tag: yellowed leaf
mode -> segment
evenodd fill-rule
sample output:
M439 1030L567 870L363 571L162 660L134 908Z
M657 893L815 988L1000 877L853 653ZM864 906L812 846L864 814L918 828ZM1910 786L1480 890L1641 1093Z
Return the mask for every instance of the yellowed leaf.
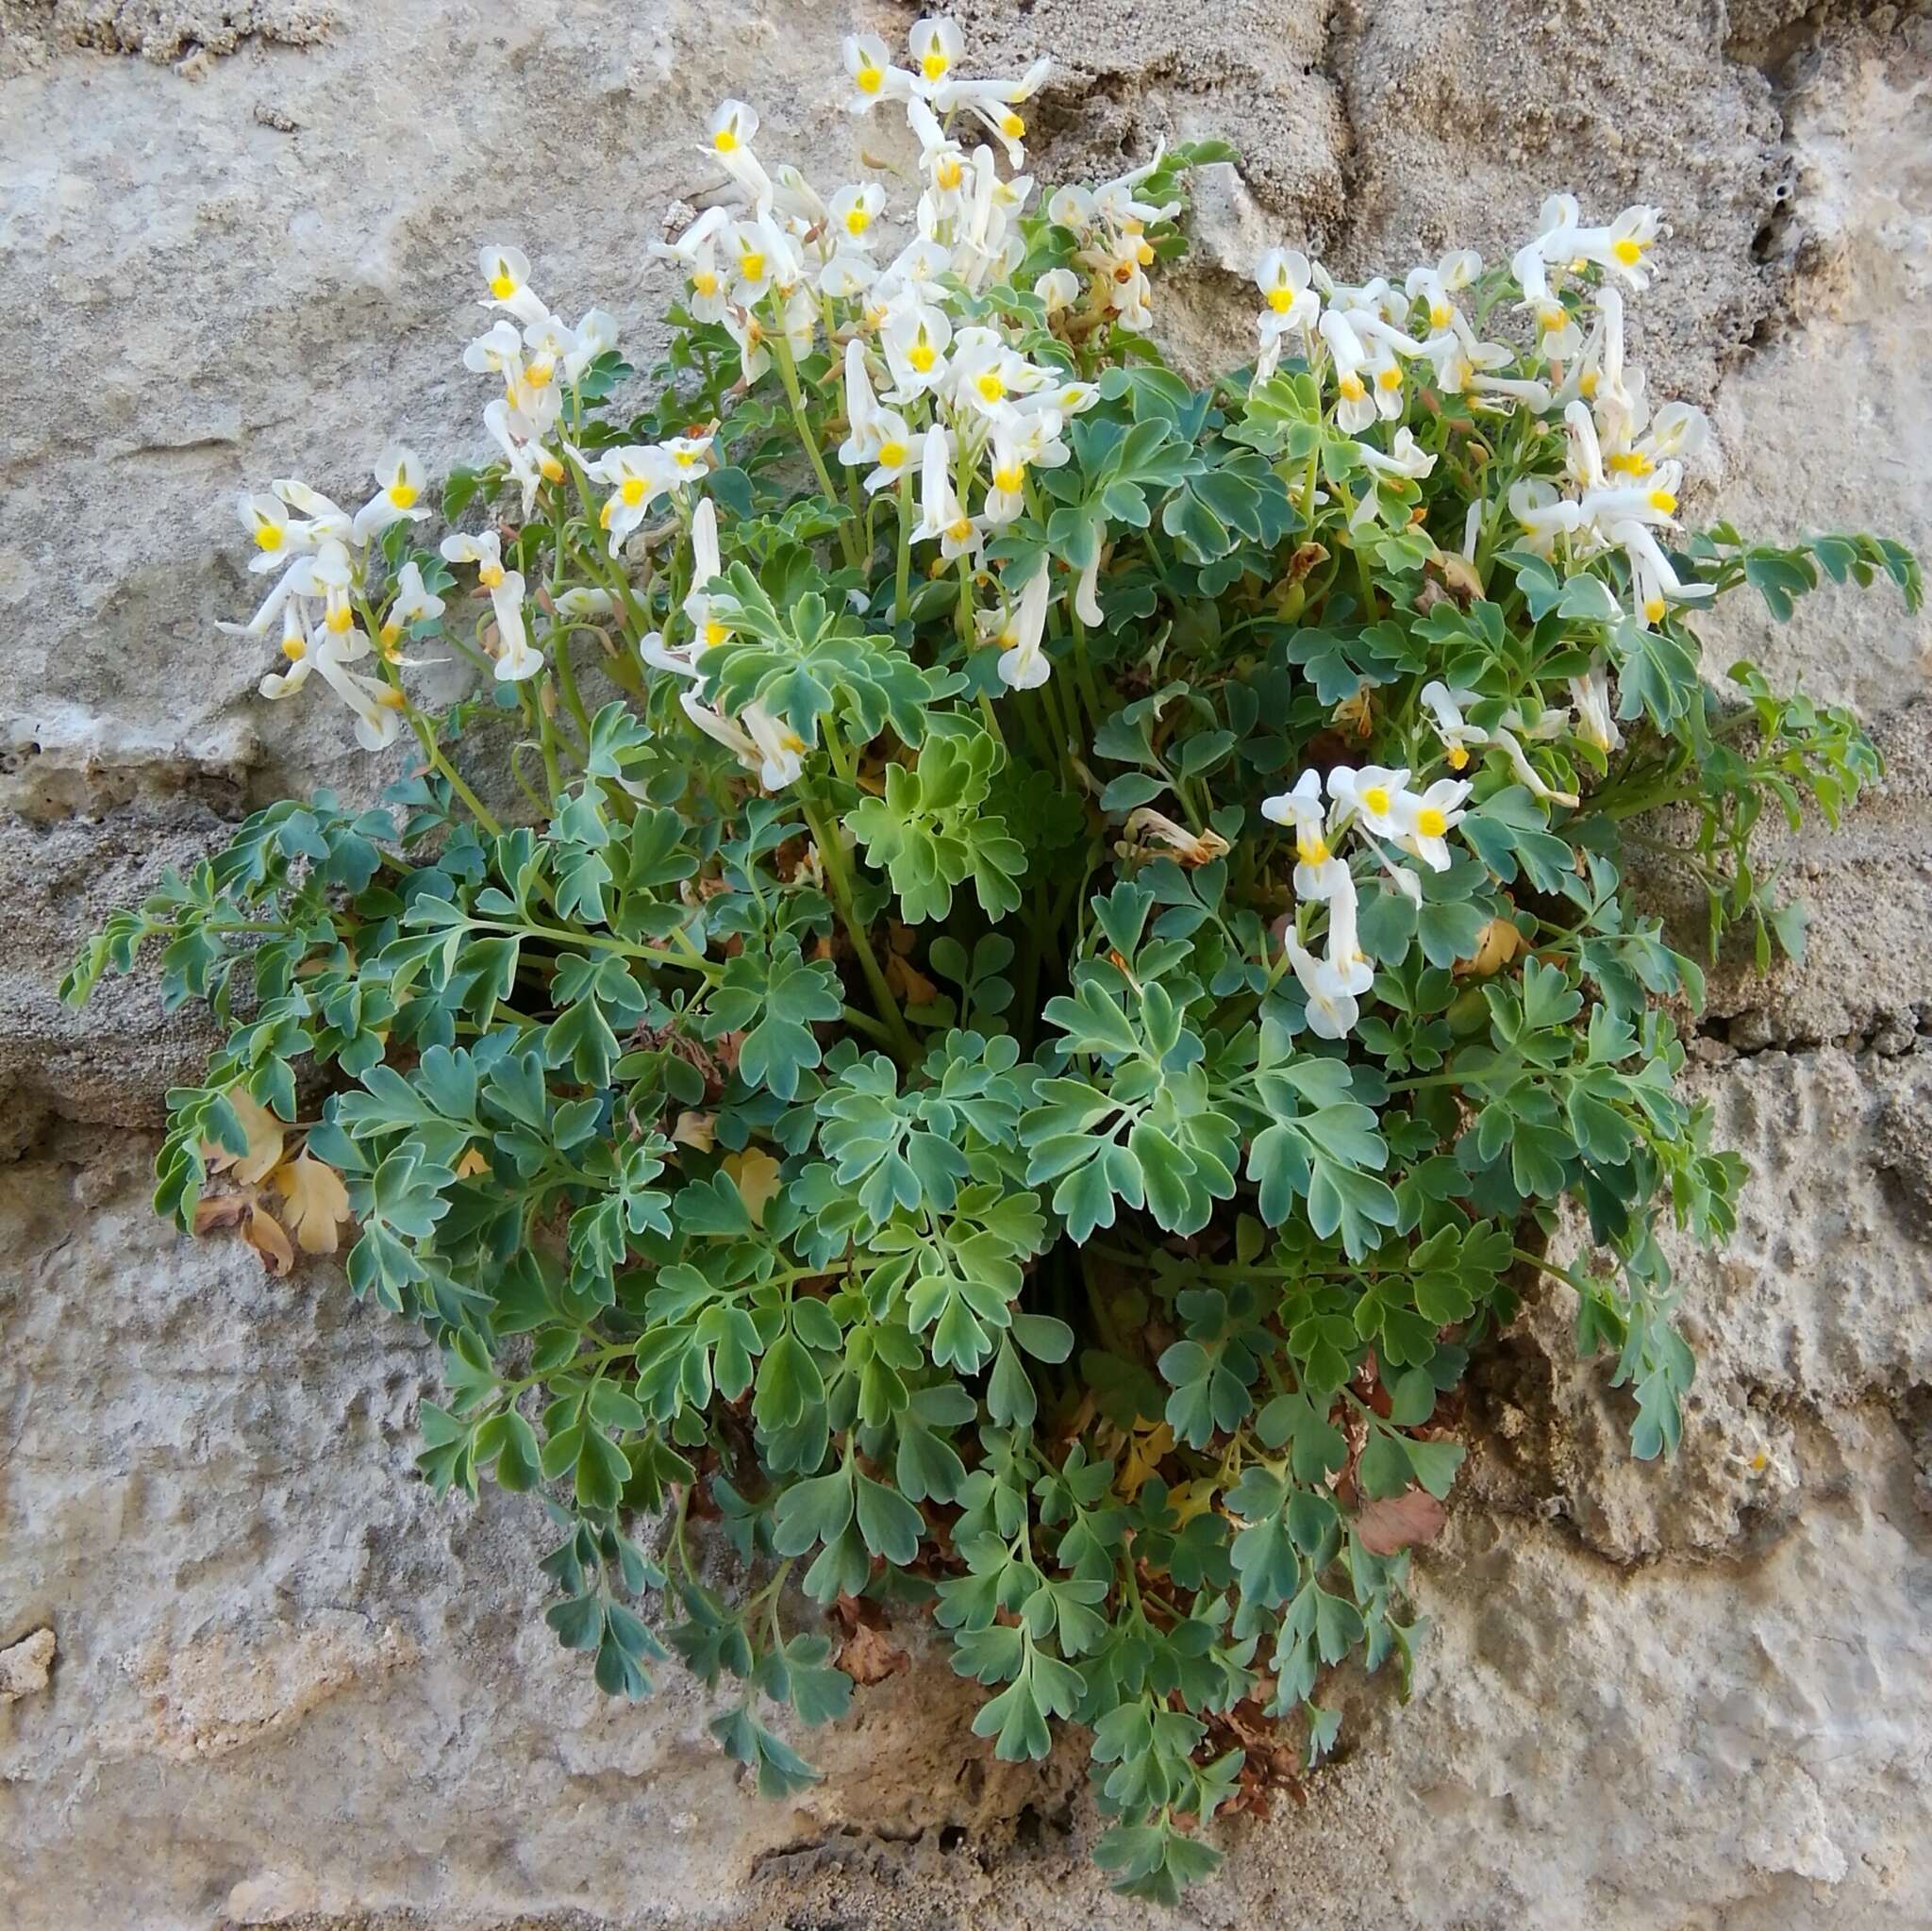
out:
M698 1152L710 1152L715 1144L715 1115L685 1108L678 1115L670 1136L674 1142L691 1147Z
M347 1190L336 1170L306 1152L276 1169L273 1179L285 1203L285 1217L299 1247L308 1254L332 1254L338 1250L338 1226L350 1216Z
M283 1122L239 1087L227 1092L226 1099L240 1120L248 1140L247 1151L240 1156L214 1142L204 1142L201 1152L209 1172L231 1173L234 1178L249 1185L258 1185L280 1163L285 1129Z
M1116 1490L1129 1500L1136 1498L1149 1477L1156 1472L1160 1461L1174 1450L1174 1439L1168 1423L1163 1421L1148 1425L1138 1425L1131 1435L1116 1484Z
M727 1155L721 1164L736 1185L755 1224L761 1226L766 1207L778 1190L780 1166L778 1161L760 1148L751 1147L739 1154Z
M293 1267L294 1253L285 1231L279 1224L266 1209L257 1204L252 1206L241 1227L242 1236L256 1252L265 1271L279 1277L287 1275Z
M491 1170L488 1157L478 1147L468 1147L460 1156L454 1170L458 1178L468 1178L490 1174Z
M1491 920L1484 926L1475 950L1469 957L1456 961L1452 971L1457 976L1489 976L1509 963L1523 947L1521 934L1513 923L1505 917Z

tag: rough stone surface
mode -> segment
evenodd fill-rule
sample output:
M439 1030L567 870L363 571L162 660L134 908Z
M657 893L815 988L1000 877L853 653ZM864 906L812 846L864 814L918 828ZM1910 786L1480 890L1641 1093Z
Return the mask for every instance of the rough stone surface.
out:
M690 0L397 0L361 8L290 0L0 0L0 262L19 325L0 378L0 1922L30 1931L274 1923L318 1927L1140 1924L1085 1862L1096 1824L1074 1762L1001 1767L967 1730L973 1699L924 1645L820 1747L828 1779L791 1808L747 1795L705 1737L708 1699L675 1670L641 1710L609 1706L541 1627L534 1510L435 1505L408 1473L426 1351L318 1270L273 1282L241 1248L182 1244L147 1216L144 1174L162 1096L208 1045L141 986L111 989L79 1020L51 997L66 952L101 913L291 783L374 788L330 708L254 702L255 663L212 629L247 590L226 499L242 481L293 471L345 492L392 429L439 465L474 453L475 385L458 369L475 243L519 241L559 303L608 306L641 348L663 286L641 246L661 203L709 185L690 129L723 91L758 99L778 151L834 173L860 137L834 108L829 49L854 25L902 33L911 8L796 0L751 15ZM1762 982L1729 965L1716 974L1695 1081L1756 1170L1727 1254L1676 1256L1703 1360L1690 1433L1670 1469L1628 1464L1624 1398L1571 1356L1564 1294L1538 1297L1476 1373L1472 1463L1419 1584L1433 1626L1406 1711L1373 1682L1348 1686L1345 1753L1285 1815L1230 1832L1231 1858L1178 1923L1737 1931L1932 1925L1932 735L1927 632L1885 593L1819 597L1780 631L1743 608L1711 627L1713 669L1742 654L1861 712L1890 765L1839 836L1807 833L1787 855L1818 916L1807 958ZM1923 8L1706 0L1244 0L1186 11L1082 0L975 0L958 9L982 43L1065 62L1036 117L1049 176L1142 155L1156 136L1228 135L1244 159L1202 183L1198 260L1174 281L1165 326L1196 363L1244 344L1233 279L1268 241L1306 241L1348 271L1464 240L1496 253L1552 187L1671 207L1670 275L1640 310L1642 350L1665 386L1712 404L1724 451L1707 504L1767 534L1852 523L1932 547L1925 302L1932 290L1932 34Z

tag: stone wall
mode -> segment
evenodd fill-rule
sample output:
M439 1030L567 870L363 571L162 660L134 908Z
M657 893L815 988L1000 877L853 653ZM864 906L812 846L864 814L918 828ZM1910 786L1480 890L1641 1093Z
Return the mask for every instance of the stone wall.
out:
M791 1809L757 1801L705 1738L706 1697L675 1671L643 1708L608 1704L541 1625L533 1507L435 1504L409 1475L413 1411L434 1359L323 1269L269 1281L240 1247L183 1243L147 1215L144 1182L162 1096L208 1042L136 984L64 1014L53 981L95 916L292 784L376 787L330 705L260 705L255 659L212 628L245 604L235 487L291 469L346 493L391 430L441 465L475 454L475 384L459 368L477 242L520 241L561 305L606 305L642 348L663 285L642 252L663 202L705 184L691 129L726 90L761 104L771 150L843 173L858 133L833 106L835 36L858 25L900 36L911 8L796 0L751 10L682 0L0 0L0 1921L26 1931L283 1922L322 1926L1072 1925L1144 1923L1100 1886L1076 1760L1005 1768L966 1730L972 1698L924 1648L820 1747L828 1780ZM1819 914L1807 962L1769 981L1720 974L1694 1076L1756 1169L1731 1251L1683 1262L1703 1367L1684 1454L1664 1471L1625 1461L1624 1402L1572 1360L1561 1302L1533 1307L1479 1369L1472 1461L1419 1585L1433 1624L1407 1710L1357 1685L1341 1757L1274 1820L1233 1827L1226 1870L1177 1916L1185 1924L1747 1930L1932 1925L1932 728L1927 635L1889 594L1819 597L1781 632L1741 608L1710 641L1861 709L1890 766L1842 834L1800 840L1788 856ZM1185 356L1239 352L1248 308L1233 278L1268 240L1304 242L1350 270L1466 241L1496 254L1557 186L1606 209L1646 197L1673 210L1666 280L1639 309L1640 347L1662 386L1712 405L1725 452L1704 503L1768 534L1851 523L1932 548L1932 25L1921 8L1756 0L1229 0L1184 10L1140 0L973 0L958 8L979 44L1063 60L1038 118L1049 178L1144 154L1157 135L1228 134L1246 158L1203 184L1197 262L1172 286L1163 326Z

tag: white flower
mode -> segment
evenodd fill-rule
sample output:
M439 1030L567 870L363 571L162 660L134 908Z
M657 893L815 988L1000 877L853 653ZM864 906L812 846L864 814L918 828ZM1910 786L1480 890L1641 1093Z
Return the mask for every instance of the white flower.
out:
M357 741L366 750L380 751L393 741L401 729L400 710L405 701L400 691L383 681L349 672L345 664L368 654L368 641L358 630L339 638L320 631L306 642L298 638L283 644L291 668L286 673L264 674L258 687L261 695L274 701L292 695L306 686L311 671L319 674L355 715Z
M1541 799L1574 807L1580 802L1577 794L1558 791L1550 787L1529 761L1517 737L1507 728L1498 727L1489 734L1489 742L1504 751L1518 780Z
M612 491L600 510L599 523L608 535L611 556L618 556L625 541L641 524L658 496L674 488L675 473L664 450L655 445L624 445L607 451L588 468L588 474L610 486Z
M426 589L418 563L412 558L405 561L397 573L394 593L381 624L376 643L385 658L394 662L396 649L405 631L413 624L433 620L445 610L445 601Z
M1624 547L1630 572L1637 621L1647 629L1664 618L1668 599L1690 601L1711 598L1716 592L1710 585L1682 582L1643 518L1630 517L1609 523L1604 529L1607 540Z
M1261 349L1257 363L1257 380L1266 379L1277 367L1284 339L1295 331L1306 333L1314 326L1320 308L1320 297L1310 285L1310 263L1302 252L1278 249L1268 250L1257 265L1254 277L1266 305L1257 324Z
M512 247L484 247L479 254L479 268L490 292L482 307L500 307L523 323L541 322L549 311L529 285L530 265L525 254Z
M251 573L262 574L282 568L295 556L312 549L314 539L308 524L289 518L286 505L275 495L242 491L237 498L238 512L243 526L249 530L258 553L249 563Z
M872 456L876 465L863 481L867 494L874 494L883 489L896 489L899 480L922 461L925 432L914 433L899 411L881 408L873 420L877 441Z
M913 301L893 312L883 332L883 348L895 383L891 399L903 405L941 387L950 377L945 354L952 341L951 323L940 309Z
M796 263L791 242L769 217L761 214L729 225L723 241L724 253L730 269L730 298L746 308L756 305L772 286L786 287L797 281L801 264Z
M573 622L608 616L617 610L616 601L609 591L595 587L578 586L561 592L555 598L555 608L558 616Z
M1437 873L1448 870L1452 858L1444 835L1459 822L1472 786L1464 781L1444 778L1437 780L1420 794L1409 794L1405 803L1405 828L1396 841Z
M848 432L838 452L838 459L846 466L857 467L873 461L879 439L879 406L867 371L864 343L856 336L847 343L844 366L844 390Z
M1359 1019L1359 1005L1343 974L1330 961L1320 960L1299 944L1291 932L1284 935L1284 946L1304 993L1309 1030L1318 1038L1338 1040L1347 1038Z
M855 94L846 104L854 113L867 113L880 100L903 101L910 94L912 75L891 64L885 42L874 33L848 35L842 42L842 57L846 72L852 82Z
M841 248L870 249L874 241L874 225L885 206L884 189L874 183L843 187L833 195L828 210L828 219Z
M1272 823L1294 827L1297 861L1293 887L1299 898L1319 901L1327 899L1347 868L1333 853L1327 838L1329 813L1322 799L1322 775L1313 769L1304 771L1289 791L1264 799L1259 808Z
M1371 989L1374 970L1358 944L1358 902L1354 877L1345 866L1341 866L1326 898L1327 911L1326 963L1341 990L1349 995L1359 995Z
M1052 667L1043 650L1043 632L1050 593L1050 570L1044 557L1020 594L1019 605L1009 628L1002 627L996 639L1004 645L997 668L1004 684L1012 689L1034 689L1049 681Z
M1435 679L1423 687L1419 700L1431 714L1451 768L1459 772L1468 766L1472 750L1483 748L1490 741L1488 732L1465 721L1462 707L1475 701L1476 693L1461 688L1453 689Z
M952 443L946 432L936 424L925 432L922 454L921 519L910 534L911 541L939 541L942 557L948 560L977 550L984 538L979 524L969 516L956 496L950 472Z
M312 547L331 538L346 542L352 534L351 519L332 499L295 478L276 478L270 484L275 495L308 520L308 534Z
M1612 709L1606 659L1602 651L1594 655L1585 674L1569 679L1569 689L1577 715L1577 737L1607 755L1622 747L1624 741Z
M1032 291L1042 303L1049 317L1071 306L1080 296L1082 286L1080 279L1069 269L1058 267L1045 272L1036 278Z
M1407 790L1409 770L1369 765L1358 769L1338 765L1327 774L1326 788L1330 800L1340 808L1344 822L1352 818L1373 835L1398 840L1407 831L1412 798Z
M1172 220L1181 211L1179 200L1156 205L1139 200L1134 191L1158 172L1164 157L1164 138L1160 139L1151 160L1091 190L1091 203L1093 218L1124 229L1134 224L1144 225Z
M767 791L776 791L798 780L807 743L786 724L774 718L756 702L747 705L737 723L725 717L692 692L684 692L679 700L686 713L701 730L733 753Z
M963 37L958 25L949 18L926 16L915 22L908 38L914 63L914 72L909 77L914 90L928 94L944 83L963 52Z
M718 159L755 208L761 210L770 206L773 195L772 182L750 147L758 133L759 119L753 106L729 97L719 105L707 124L708 150Z
M1096 526L1091 532L1091 550L1077 578L1073 598L1073 609L1082 624L1094 627L1102 626L1106 617L1097 596L1098 577L1102 560L1102 541L1100 529Z
M1458 312L1452 296L1473 283L1481 272L1481 257L1474 251L1466 249L1446 253L1435 266L1421 265L1409 272L1404 290L1411 302L1420 299L1427 303L1427 319L1432 332L1440 333L1450 328Z
M376 493L358 511L352 525L353 541L359 545L366 544L392 524L400 520L423 521L429 512L416 505L424 485L424 471L413 452L400 445L390 445L378 458L375 468Z
M725 641L731 632L713 613L713 601L707 587L723 574L714 504L708 496L700 501L692 516L691 532L693 557L691 589L681 606L692 627L693 655Z
M652 241L650 251L653 255L678 262L686 273L686 307L698 322L722 321L725 308L725 279L717 263L720 242L732 219L726 208L713 206L700 213L673 242Z

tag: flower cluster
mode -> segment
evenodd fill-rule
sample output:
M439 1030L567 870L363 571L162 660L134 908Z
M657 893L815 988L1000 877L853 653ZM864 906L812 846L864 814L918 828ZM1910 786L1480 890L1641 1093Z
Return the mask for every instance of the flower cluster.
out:
M240 635L281 642L272 698L321 673L373 751L408 735L421 757L372 810L285 799L92 941L66 982L73 999L156 940L165 999L208 998L228 1030L201 1084L173 1090L156 1203L188 1227L236 1231L277 1272L355 1228L347 1283L435 1338L447 1387L421 1410L423 1474L439 1490L539 1489L559 1527L547 1622L611 1693L641 1697L671 1650L722 1695L712 1732L774 1797L812 1781L792 1728L841 1715L869 1668L826 1633L926 1601L1002 1758L1041 1757L1067 1723L1091 1738L1101 1861L1125 1892L1168 1903L1216 1862L1201 1826L1228 1806L1257 1812L1336 1740L1335 1667L1408 1667L1408 1548L1441 1527L1464 1452L1458 1382L1543 1273L1575 1292L1579 1345L1609 1352L1639 1456L1674 1447L1690 1372L1666 1241L1726 1238L1741 1167L1675 1080L1702 974L1624 882L1630 827L1668 807L1689 832L1647 852L1703 892L1710 936L1795 952L1805 927L1753 846L1767 804L1836 821L1879 767L1853 717L1775 691L1749 664L1707 686L1689 616L1743 587L1779 619L1824 578L1923 587L1907 552L1861 534L1781 547L1685 527L1678 494L1707 428L1626 364L1623 302L1648 285L1663 226L1647 207L1595 226L1563 195L1505 265L1467 250L1350 285L1286 247L1263 258L1255 363L1197 387L1160 354L1152 269L1182 249L1188 171L1230 151L1186 142L1098 185L1034 191L1025 115L1048 71L974 78L954 23L919 20L902 58L870 34L844 43L844 93L885 159L827 192L767 156L753 106L726 100L694 141L710 178L652 245L679 279L662 360L632 370L603 310L562 322L513 247L481 254L487 463L443 478L432 547L422 464L394 448L355 513L292 480L241 504L269 596ZM475 674L453 704L428 705L405 647L430 641ZM1572 1266L1546 1247L1559 1199L1586 1208L1595 1257Z

